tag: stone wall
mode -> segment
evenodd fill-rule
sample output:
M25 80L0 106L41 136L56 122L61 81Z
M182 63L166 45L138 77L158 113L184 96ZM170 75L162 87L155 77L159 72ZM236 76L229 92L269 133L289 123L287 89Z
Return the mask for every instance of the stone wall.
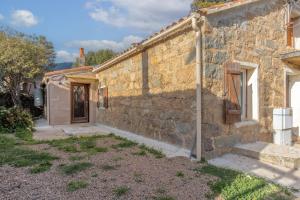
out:
M123 61L110 68L98 73L99 82L102 86L106 85L108 87L109 99L109 108L105 110L100 108L97 112L97 116L98 122L103 123L121 129L129 131L190 149L193 144L195 136L196 108L195 83L195 51L194 47L195 41L195 35L193 31L189 30L184 33L174 36Z
M272 137L272 111L274 107L280 107L284 106L284 64L279 58L279 54L286 51L286 33L284 5L285 1L281 0L274 0L272 1L261 1L242 7L234 8L230 10L209 15L205 24L205 55L204 82L203 128L204 138L204 147L207 157L213 157L223 153L229 151L231 146L239 142L251 142L257 140L265 140L270 141ZM241 123L229 126L224 124L223 100L224 90L224 71L223 64L228 60L234 60L254 63L259 65L259 123Z

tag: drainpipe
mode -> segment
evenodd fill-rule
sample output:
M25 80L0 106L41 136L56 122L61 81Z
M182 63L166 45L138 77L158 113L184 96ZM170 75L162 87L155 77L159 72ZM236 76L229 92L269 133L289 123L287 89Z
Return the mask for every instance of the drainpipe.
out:
M196 13L194 13L192 19L192 27L196 34L196 45L195 43L196 49L196 79L196 130L196 157L199 161L202 157L202 63L202 31L201 33L202 22L200 14Z

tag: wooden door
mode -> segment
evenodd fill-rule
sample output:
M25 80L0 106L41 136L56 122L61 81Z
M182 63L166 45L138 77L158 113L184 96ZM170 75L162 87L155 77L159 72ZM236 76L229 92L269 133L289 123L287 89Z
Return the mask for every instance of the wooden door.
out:
M89 122L89 86L88 84L72 83L71 86L71 119L72 123L85 123Z

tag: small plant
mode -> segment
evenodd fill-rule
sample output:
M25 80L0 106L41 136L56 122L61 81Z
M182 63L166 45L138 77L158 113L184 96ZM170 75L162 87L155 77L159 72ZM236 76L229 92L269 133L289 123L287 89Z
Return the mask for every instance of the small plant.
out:
M159 159L165 157L165 156L162 152L162 151L157 150L153 148L147 147L147 146L143 144L139 146L140 149L145 151L153 155L154 155L154 157Z
M91 176L92 177L94 178L99 176L98 175L97 173L93 173Z
M140 151L132 153L132 155L141 156L146 156L147 154L145 150L140 150Z
M76 163L68 165L61 166L61 169L63 173L67 175L71 175L82 171L87 169L93 166L93 164L92 163L82 162L80 163Z
M84 181L72 181L68 183L67 188L68 191L71 192L81 189L86 188L88 185L89 184Z
M47 162L42 163L36 166L31 169L30 168L30 173L34 174L46 172L46 171L50 170L50 169L52 165L52 163L51 163L47 161Z
M102 165L100 166L102 170L106 171L115 170L116 170L116 167L111 165L105 164L106 165Z
M16 132L15 136L25 141L33 141L32 137L33 137L32 131L30 129L26 128L17 128L15 132Z
M184 173L181 171L177 171L176 174L177 177L184 177Z
M113 190L113 193L116 195L114 196L120 197L128 193L130 189L131 188L124 186L120 186L122 187L118 187Z
M138 183L144 182L144 180L142 176L142 174L135 172L134 175L134 181Z
M130 148L137 145L138 144L129 140L125 140L120 143L115 145L112 145L112 148L116 149L121 148Z

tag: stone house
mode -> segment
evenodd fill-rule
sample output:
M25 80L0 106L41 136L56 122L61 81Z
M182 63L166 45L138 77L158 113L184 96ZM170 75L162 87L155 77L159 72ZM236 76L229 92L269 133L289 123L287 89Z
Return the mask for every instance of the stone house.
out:
M234 144L261 141L272 142L273 133L272 120L273 109L280 107L292 107L294 115L293 125L297 128L300 124L300 108L299 104L300 80L299 72L300 56L299 50L300 26L298 29L300 10L292 1L278 0L241 0L202 9L180 20L132 47L114 58L92 70L97 80L94 87L97 98L90 100L97 103L97 108L89 109L95 116L95 122L128 131L176 145L188 149L199 158L203 157L210 158L232 151ZM296 130L294 140L300 135Z

